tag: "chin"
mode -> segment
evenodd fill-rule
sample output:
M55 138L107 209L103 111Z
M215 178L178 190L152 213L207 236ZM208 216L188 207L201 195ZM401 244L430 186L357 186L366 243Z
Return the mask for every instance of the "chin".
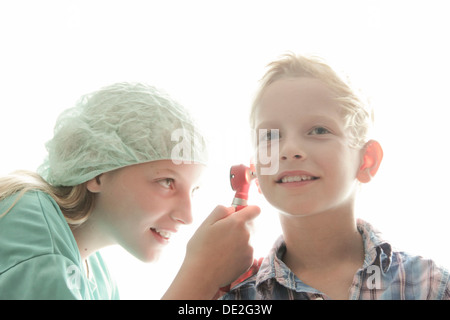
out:
M132 250L134 249L129 250L127 249L128 252L136 258L141 261L145 263L149 263L156 262L158 261L160 257L162 252L161 248L140 248L140 250Z
M157 262L159 259L161 255L161 250L153 249L151 249L143 255L142 254L142 258L137 258L146 263L148 263Z
M277 208L280 213L285 215L296 216L304 216L304 217L313 215L318 212L318 211L311 207L306 206L302 204L299 204L290 206L282 205L274 206L276 208Z
M284 215L291 216L305 217L315 214L313 213L312 213L301 211L285 210L279 209L279 213Z

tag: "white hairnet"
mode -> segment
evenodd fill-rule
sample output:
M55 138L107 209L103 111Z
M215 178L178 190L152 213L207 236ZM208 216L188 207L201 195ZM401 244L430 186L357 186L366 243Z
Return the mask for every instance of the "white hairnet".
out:
M53 139L46 144L48 156L43 164L38 168L38 173L51 184L57 186L74 186L87 181L102 173L126 166L150 161L171 159L175 163L197 163L206 164L207 160L205 141L187 110L164 93L151 86L138 83L117 83L84 96L79 100L76 106L65 111L59 117L55 126Z

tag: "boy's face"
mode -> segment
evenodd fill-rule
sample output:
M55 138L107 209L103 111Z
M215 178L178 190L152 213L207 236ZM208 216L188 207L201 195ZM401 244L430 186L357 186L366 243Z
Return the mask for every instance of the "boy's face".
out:
M162 250L169 241L172 234L176 233L180 226L192 223L191 204L193 191L197 188L199 179L205 167L200 164L184 164L176 165L170 160L160 160L126 167L113 171L105 173L100 176L101 190L97 195L95 213L92 217L96 222L102 232L108 236L111 242L119 244L136 257L143 261L151 261L157 258Z
M267 87L261 98L259 106L255 115L257 136L260 129L278 129L279 137L271 137L267 147L270 151L271 144L279 143L279 151L271 153L272 161L279 161L278 169L275 173L268 175L261 174L261 169L265 166L257 161L257 169L260 188L266 199L275 207L283 213L294 215L309 215L333 210L350 209L353 205L355 187L357 183L356 175L361 162L360 151L349 147L350 141L346 133L340 107L331 97L331 92L321 81L311 78L290 78L276 81ZM260 141L270 134L263 137L257 137Z

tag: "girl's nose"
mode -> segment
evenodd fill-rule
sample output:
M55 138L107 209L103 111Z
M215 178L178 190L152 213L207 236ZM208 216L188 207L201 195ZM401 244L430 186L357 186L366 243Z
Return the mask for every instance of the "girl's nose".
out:
M173 220L181 224L191 224L193 221L191 205L191 195L189 194L190 195L184 197L178 201L177 202L177 206L175 210L170 215L172 219Z

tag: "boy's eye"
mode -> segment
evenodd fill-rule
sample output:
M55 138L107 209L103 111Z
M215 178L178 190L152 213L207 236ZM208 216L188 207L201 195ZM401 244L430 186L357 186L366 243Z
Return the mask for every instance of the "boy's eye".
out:
M173 187L174 179L170 178L164 178L166 179L159 180L158 183L162 186L167 189L171 189Z
M320 135L332 133L329 130L323 127L316 127L312 129L309 133L309 135Z
M259 141L267 141L276 140L280 138L279 129L259 129Z

